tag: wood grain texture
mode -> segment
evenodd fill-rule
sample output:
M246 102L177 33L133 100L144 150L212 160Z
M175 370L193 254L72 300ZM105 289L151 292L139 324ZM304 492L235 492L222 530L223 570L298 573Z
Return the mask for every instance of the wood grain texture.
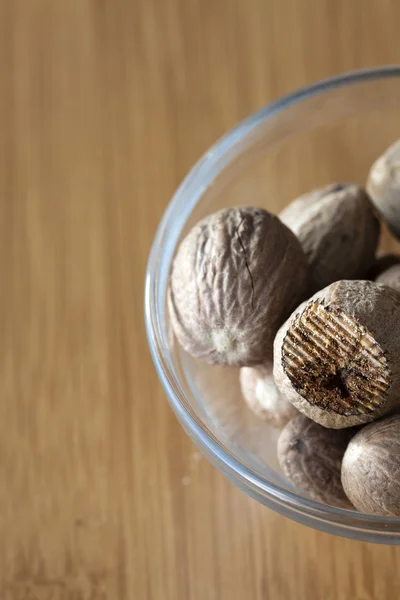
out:
M143 279L149 247L158 222L174 189L190 166L213 141L245 115L295 87L341 71L397 61L400 6L396 0L168 0L3 0L0 4L0 265L2 277L0 296L0 401L0 599L5 600L265 600L305 600L310 598L367 600L398 597L400 549L369 545L335 538L300 526L260 506L240 492L199 455L179 427L158 382L148 353L143 320Z

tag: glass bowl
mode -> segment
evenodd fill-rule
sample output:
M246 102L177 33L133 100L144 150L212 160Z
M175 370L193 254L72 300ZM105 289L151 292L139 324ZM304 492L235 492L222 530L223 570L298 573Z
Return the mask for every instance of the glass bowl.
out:
M150 253L145 286L145 315L149 345L158 374L173 409L186 432L207 457L232 481L251 496L268 507L299 522L324 531L361 540L393 544L400 544L400 519L370 516L321 504L296 491L284 478L277 463L276 452L277 432L258 420L246 407L240 395L237 369L208 366L188 356L174 340L166 307L166 294L171 262L180 240L199 219L225 206L255 205L276 213L297 196L313 188L335 181L353 181L364 184L370 166L377 156L400 135L400 67L386 67L379 69L359 71L319 82L280 99L244 121L214 145L191 171L179 188L164 214ZM382 237L384 248L394 247L385 232Z

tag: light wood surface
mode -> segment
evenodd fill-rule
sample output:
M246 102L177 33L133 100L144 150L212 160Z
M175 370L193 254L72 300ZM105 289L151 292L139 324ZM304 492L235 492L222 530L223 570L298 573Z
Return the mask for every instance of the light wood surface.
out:
M398 61L400 4L395 0L1 0L0 5L0 257L2 284L0 294L1 335L0 342L0 600L297 600L320 599L383 600L400 594L400 549L343 540L305 528L267 510L236 489L200 455L178 425L166 401L149 356L143 322L143 280L150 243L167 202L186 171L216 138L247 114L293 88L340 71Z

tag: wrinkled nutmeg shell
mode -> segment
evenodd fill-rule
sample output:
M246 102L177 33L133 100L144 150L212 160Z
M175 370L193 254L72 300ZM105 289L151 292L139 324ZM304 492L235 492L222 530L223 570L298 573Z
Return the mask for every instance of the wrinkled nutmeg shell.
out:
M261 209L255 208L233 208L222 210L204 219L194 227L180 245L173 264L170 282L169 305L170 316L177 339L187 352L212 364L239 366L248 366L262 363L272 358L273 339L279 327L304 294L308 273L307 262L297 238L278 218Z
M400 139L384 152L373 164L369 173L367 184L367 189L373 202L386 221L390 229L395 236L400 240Z
M286 425L280 435L278 442L278 459L285 476L298 490L306 493L314 500L333 506L349 509L353 508L343 489L341 481L341 466L344 453L350 440L354 435L356 431L352 429L336 430L328 429L299 414Z
M349 499L359 511L367 514L400 517L400 414L389 418L382 419L363 428L350 442L344 455L342 463L342 484Z
M294 406L281 395L275 384L273 377L273 368L271 364L254 367L243 367L240 371L240 383L243 396L251 410L261 419L276 428L281 428L292 418L298 413Z
M327 427L338 429L372 421L400 405L400 293L385 286L368 281L341 281L330 285L300 306L278 332L274 346L274 378L281 393L303 413L318 423Z
M355 184L332 184L301 196L280 213L280 218L297 236L308 259L310 270L310 289L311 293L323 288L335 281L346 279L362 279L374 260L380 233L380 223L374 212L372 204L366 192Z
M382 284L387 286L399 292L400 292L400 263L389 268L384 271L377 277L375 281Z

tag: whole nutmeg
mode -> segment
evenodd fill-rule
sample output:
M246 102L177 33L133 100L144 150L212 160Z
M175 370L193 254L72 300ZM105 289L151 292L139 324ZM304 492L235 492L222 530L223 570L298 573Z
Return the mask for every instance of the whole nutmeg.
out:
M367 183L367 189L373 202L386 221L390 229L395 236L400 240L400 140L398 140L383 153L375 162L372 166L369 173Z
M351 509L352 506L343 489L341 482L341 466L344 453L350 440L355 434L355 429L334 430L326 428L299 414L286 425L282 431L278 440L278 461L287 479L299 490L306 493L313 499L332 506Z
M244 366L259 364L272 358L273 339L279 327L304 294L308 274L306 258L296 237L278 218L261 209L248 207L225 209L204 219L194 227L180 245L174 261L170 280L169 309L174 331L179 342L187 352L210 363L223 365Z
M375 281L396 290L396 291L400 292L400 264L398 264L388 268L379 275L377 277Z
M350 442L344 455L342 463L342 484L349 499L358 510L367 514L386 516L400 516L400 414L370 424L357 433Z
M240 383L243 396L251 410L260 418L272 426L278 428L282 427L298 412L293 405L282 396L276 386L273 377L273 363L256 367L242 367L240 371Z
M274 346L274 378L281 393L303 413L318 423L327 427L338 429L372 421L400 404L400 294L394 290L371 281L341 281L330 285L300 306L278 332Z
M354 184L332 184L301 196L280 213L280 218L297 236L308 259L310 270L310 292L313 293L336 281L344 279L362 279L374 260L380 232L380 224L366 191Z
M375 280L385 271L392 267L396 265L400 265L400 255L392 253L385 253L376 257L367 274L366 279Z

